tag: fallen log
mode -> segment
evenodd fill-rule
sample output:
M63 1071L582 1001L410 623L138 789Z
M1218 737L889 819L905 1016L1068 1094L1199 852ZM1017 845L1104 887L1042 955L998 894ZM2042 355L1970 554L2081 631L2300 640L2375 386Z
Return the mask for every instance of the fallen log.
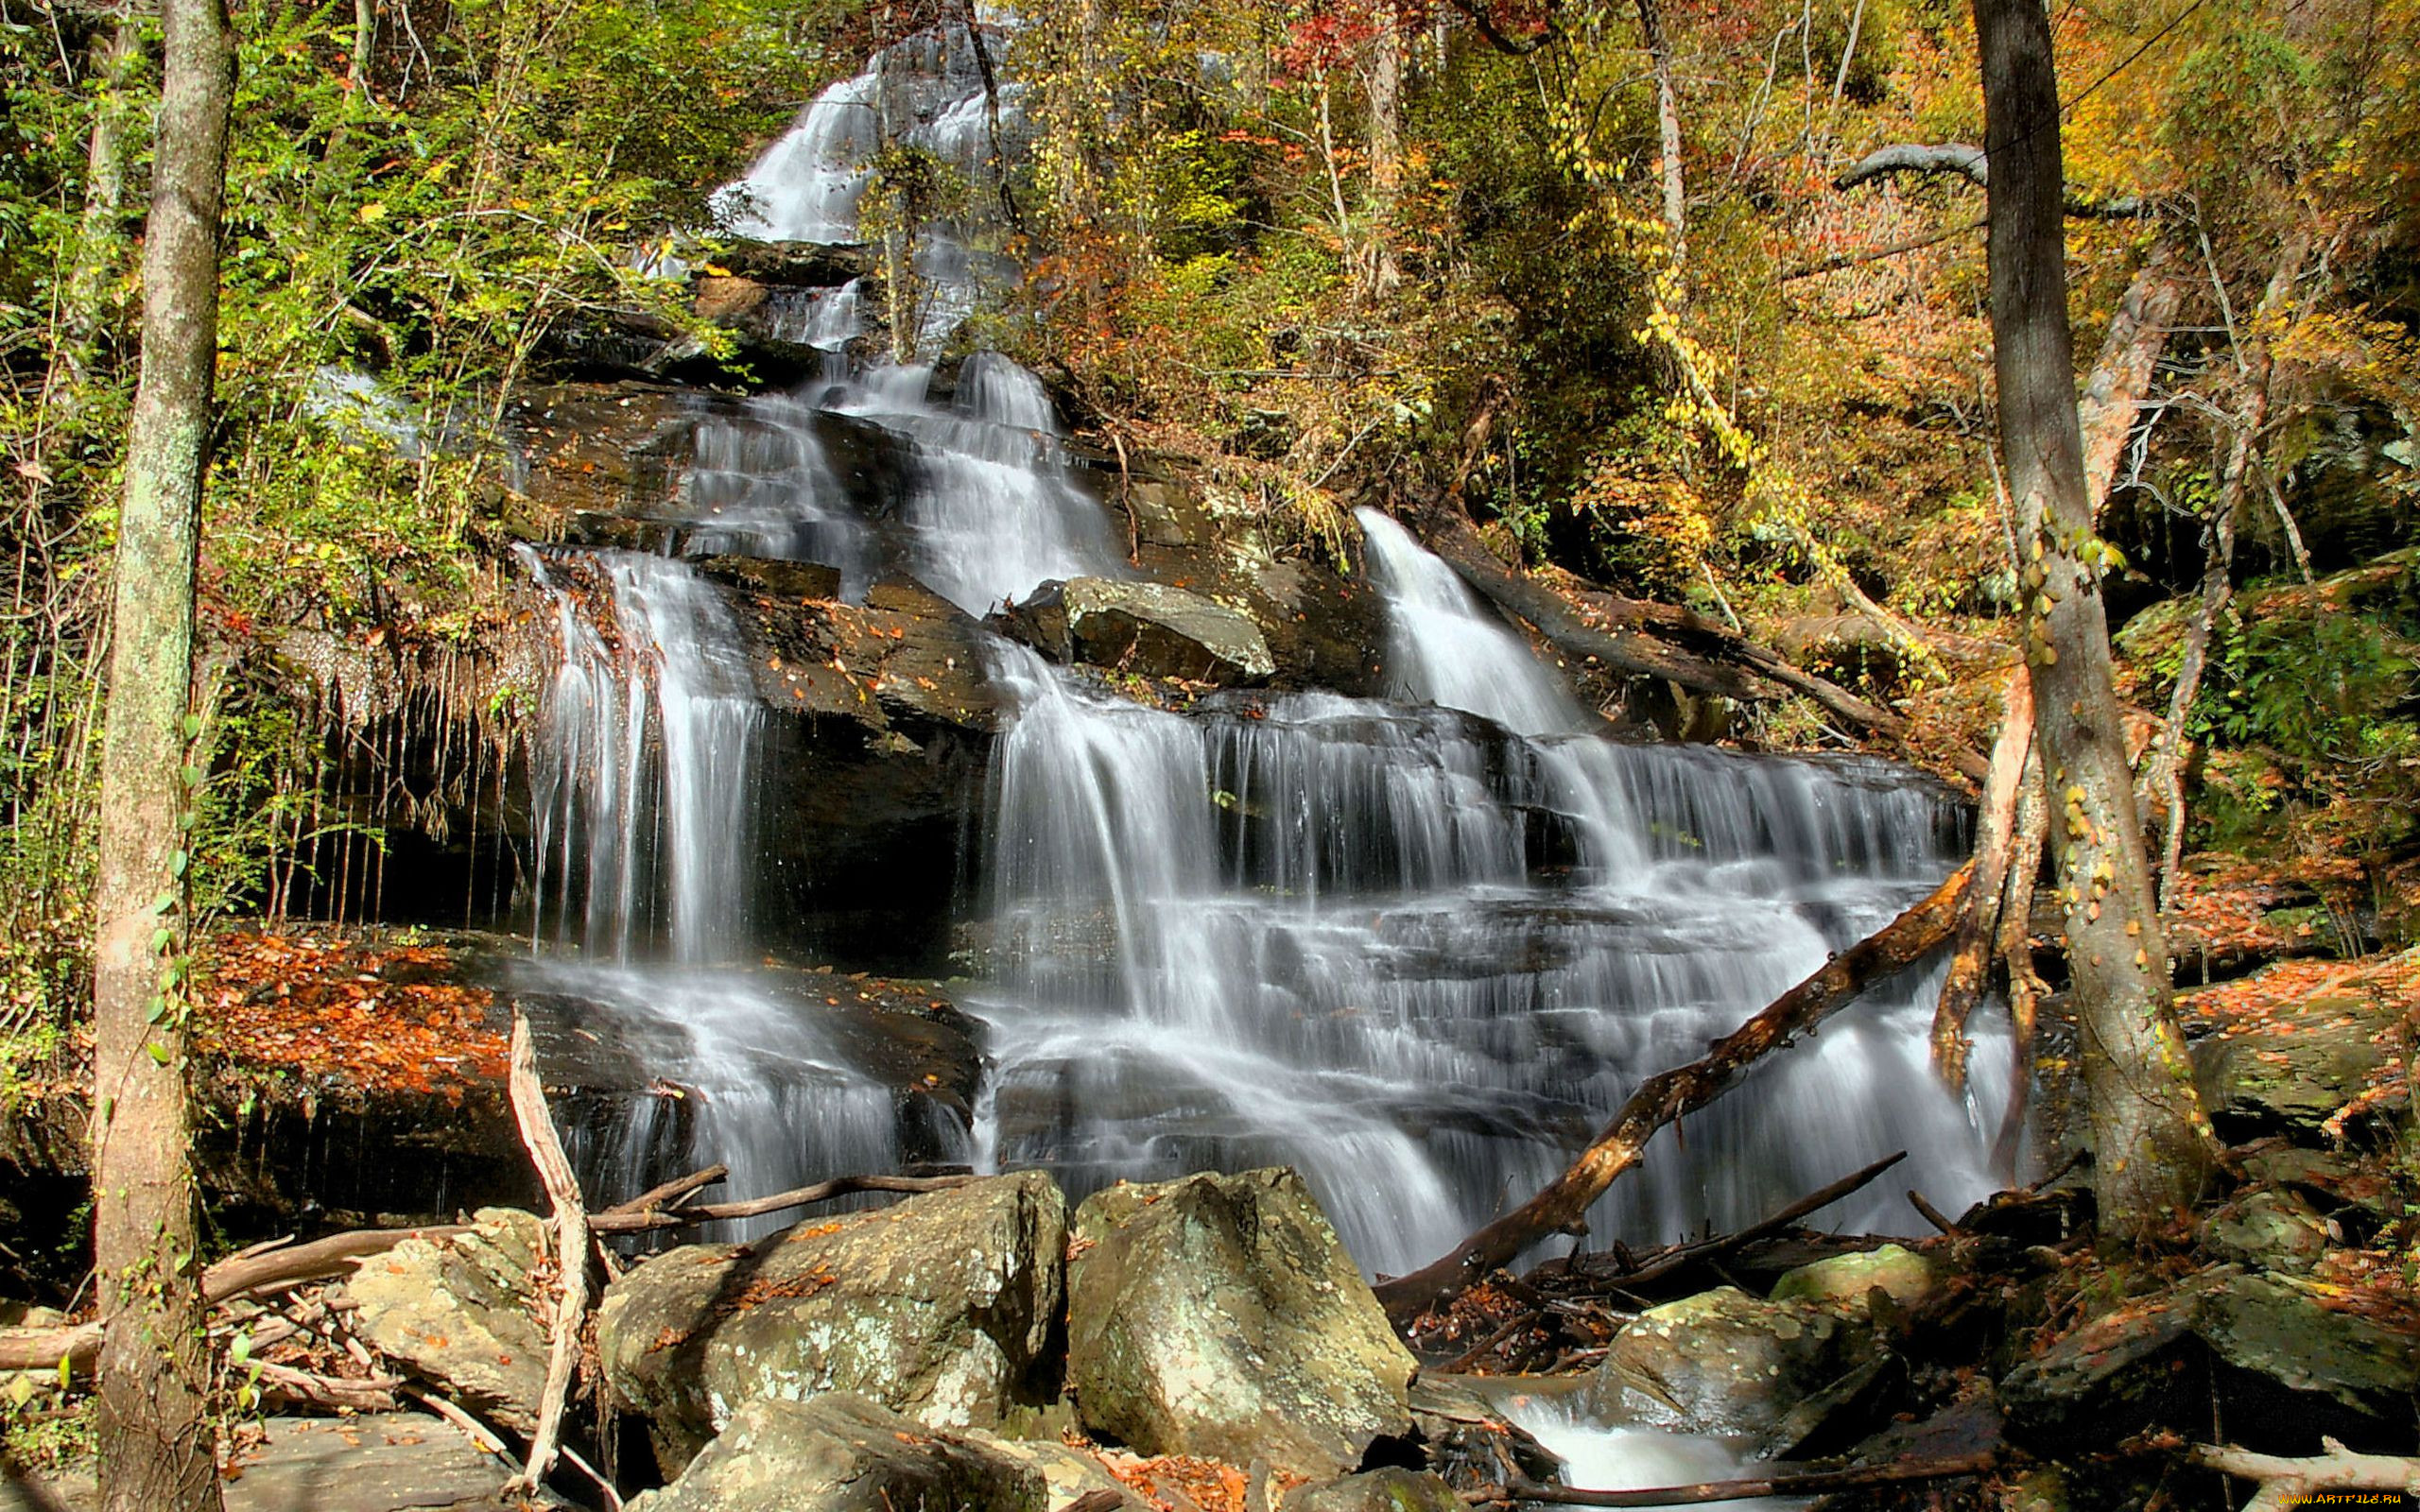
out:
M591 1220L592 1230L599 1235L639 1232L753 1217L859 1193L922 1193L953 1189L979 1178L970 1175L922 1177L865 1175L845 1177L754 1199L640 1211L618 1208L596 1214Z
M1999 1455L1984 1452L1941 1459L1899 1461L1885 1465L1617 1491L1586 1490L1518 1481L1503 1488L1503 1494L1464 1493L1464 1499L1475 1503L1506 1502L1615 1508L1689 1504L1745 1499L1810 1495L1853 1488L1981 1475L1997 1466Z
M1461 1292L1550 1233L1585 1233L1585 1211L1619 1177L1639 1162L1650 1141L1660 1128L1721 1095L1762 1056L1789 1045L1847 1004L1871 983L1914 963L1947 939L1972 876L1971 863L1876 934L1848 948L1711 1047L1703 1058L1647 1078L1569 1168L1519 1208L1484 1227L1453 1251L1418 1271L1382 1282L1374 1289L1390 1316L1399 1327L1445 1297Z
M1670 1251L1628 1270L1606 1273L1606 1279L1630 1288L1643 1286L1695 1264L1717 1258L1791 1224L1860 1190L1904 1160L1909 1152L1899 1151L1801 1198L1766 1218L1735 1232L1698 1243L1674 1246ZM1572 1267L1588 1272L1599 1269L1583 1262Z
M212 1265L203 1272L202 1290L205 1303L212 1306L256 1294L348 1275L360 1261L386 1252L410 1238L442 1238L469 1231L467 1226L448 1225L402 1229L352 1230L308 1243L245 1254ZM0 1332L0 1370L54 1369L63 1356L76 1370L89 1370L102 1338L99 1322L56 1328Z
M2257 1453L2233 1446L2195 1445L2188 1457L2197 1466L2257 1483L2258 1489L2242 1512L2276 1512L2314 1502L2316 1492L2400 1491L2407 1501L2420 1495L2420 1458L2356 1453L2332 1437L2322 1437L2325 1454L2292 1459Z

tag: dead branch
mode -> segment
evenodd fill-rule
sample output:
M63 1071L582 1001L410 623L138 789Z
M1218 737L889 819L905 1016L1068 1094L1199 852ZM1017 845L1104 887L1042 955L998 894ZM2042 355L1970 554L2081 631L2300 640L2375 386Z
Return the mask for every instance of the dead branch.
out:
M1908 173L1926 175L1949 173L1967 179L1979 187L1988 187L1988 161L1982 147L1967 144L1952 143L1936 145L1893 144L1875 149L1834 180L1832 187L1841 193L1885 176Z
M1910 966L1947 939L1973 873L1971 862L1876 934L1848 948L1711 1047L1704 1058L1649 1077L1569 1168L1521 1207L1484 1227L1448 1254L1416 1272L1383 1282L1375 1290L1391 1317L1400 1325L1446 1297L1461 1291L1550 1233L1584 1233L1586 1211L1621 1175L1638 1163L1655 1132L1725 1092L1764 1055L1787 1047L1847 1004L1871 983Z
M1961 909L1950 963L1942 988L1931 1031L1931 1052L1935 1069L1952 1090L1962 1086L1971 1043L1965 1032L1968 1019L1981 993L1996 939L2023 775L2031 746L2033 720L2031 686L2029 672L2021 665L2012 671L2003 694L2002 719L1979 800L1975 855L1975 880Z
M1998 936L1995 949L2003 963L2012 1029L2012 1070L2008 1101L1994 1148L1994 1166L2014 1178L2030 1093L2038 1003L2048 989L2034 968L2031 946L2031 908L2047 838L2048 812L2038 750L2029 758L2020 781L2014 839L2000 903Z
M594 1217L600 1218L611 1215L651 1212L656 1210L680 1207L693 1193L726 1180L729 1173L726 1165L715 1164L666 1182L625 1202L602 1210Z
M1500 1493L1465 1493L1465 1500L1476 1502L1513 1502L1597 1507L1643 1507L1813 1494L1860 1487L1981 1475L1997 1466L1998 1454L1987 1452L1947 1458L1903 1460L1885 1465L1670 1486L1615 1491L1583 1490L1517 1480Z
M2121 298L2079 401L2079 418L2084 442L2086 488L2097 515L2105 506L2141 402L2167 344L2172 320L2186 286L2173 243L2164 240L2155 246Z
M528 1457L515 1485L533 1493L543 1483L557 1457L562 1418L587 1310L591 1239L590 1227L577 1177L563 1150L546 1105L527 1018L516 1009L510 1050L508 1093L523 1140L547 1194L555 1222L559 1293L549 1361Z
M725 1203L686 1206L675 1210L630 1211L627 1206L596 1214L591 1221L592 1230L598 1235L628 1233L753 1217L859 1193L878 1192L913 1194L954 1189L979 1178L968 1175L927 1177L864 1175L839 1177L764 1197Z
M391 1412L401 1409L395 1391L404 1383L399 1377L380 1376L360 1380L326 1375L268 1362L256 1362L264 1396L271 1405L302 1405L328 1411Z
M2260 1487L2242 1512L2283 1512L2321 1491L2401 1491L2408 1497L2420 1495L2420 1458L2354 1453L2333 1437L2322 1437L2325 1452L2318 1456L2290 1458L2261 1454L2232 1446L2195 1445L2188 1456L2194 1464L2225 1474L2257 1482Z
M1661 1257L1652 1258L1632 1269L1609 1273L1606 1278L1631 1289L1644 1286L1694 1264L1710 1261L1789 1225L1860 1190L1904 1160L1907 1150L1893 1154L1793 1202L1766 1218L1732 1233L1698 1243L1676 1246ZM1591 1270L1598 1268L1582 1262L1573 1268Z

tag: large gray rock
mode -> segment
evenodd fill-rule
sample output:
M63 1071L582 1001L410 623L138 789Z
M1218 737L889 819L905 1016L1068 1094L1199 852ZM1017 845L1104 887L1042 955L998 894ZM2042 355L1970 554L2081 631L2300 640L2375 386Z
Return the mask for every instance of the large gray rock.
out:
M1069 1378L1084 1424L1146 1454L1185 1453L1248 1464L1259 1458L1276 1469L1318 1479L1356 1469L1374 1439L1407 1435L1412 1426L1407 1389L1415 1366L1298 1174L1281 1167L1229 1176L1202 1175L1153 1185L1119 1185L1095 1194L1078 1210L1069 1278Z
M2230 1136L2278 1131L2319 1132L2335 1113L2362 1091L2385 1056L2378 1036L2393 1022L2365 992L2349 990L2325 992L2277 1008L2271 1022L2277 1032L2256 1033L2229 1026L2193 1042L2192 1057L2203 1099L2221 1132Z
M748 1403L760 1399L804 1400L831 1391L858 1392L931 1428L986 1427L1050 1383L1033 1382L1063 1297L1064 1202L1047 1175L1027 1172L909 1198L890 1208L808 1222L751 1246L686 1246L642 1263L607 1289L599 1313L598 1338L608 1385L621 1404L648 1418L660 1462L673 1474Z
M2420 1390L2420 1357L2408 1334L2328 1305L2325 1289L2292 1277L2222 1272L2210 1277L2195 1310L2196 1330L2219 1359L2294 1391L2328 1396L2349 1408L2385 1421L2409 1423L2411 1400Z
M1768 1435L1780 1429L1793 1408L1872 1361L1876 1352L1872 1329L1856 1311L1834 1302L1762 1300L1734 1287L1722 1287L1651 1309L1630 1321L1612 1342L1596 1377L1596 1408L1611 1420L1630 1419L1702 1433Z
M1874 1249L1835 1256L1787 1271L1774 1285L1769 1297L1774 1302L1800 1301L1832 1302L1862 1309L1873 1290L1879 1288L1901 1305L1912 1305L1932 1291L1939 1282L1934 1265L1928 1259L1896 1245L1883 1245Z
M1077 662L1150 676L1236 685L1266 681L1277 666L1260 628L1246 615L1192 593L1155 582L1078 577L1044 583L1001 618L1011 634L1062 662Z
M855 1393L831 1392L803 1402L764 1398L748 1402L670 1486L632 1499L628 1512L1046 1512L1043 1472L995 1449L957 1435L934 1432Z
M2012 1435L2026 1441L2056 1445L2111 1441L2166 1416L2180 1406L2179 1395L2187 1384L2185 1373L2171 1367L2189 1352L2196 1299L2190 1291L2133 1299L2083 1323L2039 1356L2023 1361L2000 1380L1998 1393Z
M478 1211L470 1231L440 1240L412 1239L361 1263L344 1290L358 1306L352 1326L381 1352L442 1386L447 1396L498 1425L524 1434L533 1431L547 1367L551 1334L540 1319L541 1300L529 1276L539 1260L552 1256L544 1224L531 1213L507 1208Z
M2222 1258L2281 1271L2305 1272L2314 1266L2330 1246L2325 1220L2298 1195L2272 1189L2258 1189L2240 1195L2204 1220L2203 1236L2206 1247Z

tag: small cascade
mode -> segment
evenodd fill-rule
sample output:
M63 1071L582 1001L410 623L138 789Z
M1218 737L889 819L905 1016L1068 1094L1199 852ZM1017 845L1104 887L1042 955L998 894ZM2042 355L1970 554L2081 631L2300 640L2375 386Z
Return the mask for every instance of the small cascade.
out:
M857 242L858 203L872 179L867 164L880 146L882 73L879 59L874 66L825 89L741 180L718 192L713 207L725 227L737 233L768 240L834 244Z
M532 761L539 866L537 935L546 935L545 902L552 892L555 936L595 954L626 961L659 929L671 958L688 963L724 959L750 939L746 869L755 804L752 754L762 718L735 627L720 599L677 561L620 552L551 558L525 545L520 558L553 603L562 660L547 691L546 746ZM600 624L582 607L580 567L599 576L610 594L611 618Z
M1419 545L1400 524L1382 513L1365 507L1355 513L1363 530L1374 576L1394 608L1390 617L1389 665L1397 696L1480 714L1521 735L1538 735L1586 729L1594 721L1561 682L1531 655L1525 641L1484 608L1446 563Z

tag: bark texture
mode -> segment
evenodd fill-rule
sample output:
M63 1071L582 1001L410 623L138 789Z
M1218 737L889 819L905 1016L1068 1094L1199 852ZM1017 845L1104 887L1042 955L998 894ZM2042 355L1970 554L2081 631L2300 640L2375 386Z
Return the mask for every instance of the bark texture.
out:
M2128 1238L2145 1236L2199 1195L2217 1154L2174 1016L2167 958L2112 679L2111 655L2099 574L2107 557L2094 532L2076 403L2072 335L2066 306L2059 109L2048 21L2036 0L1976 0L1989 162L1989 269L2001 437L2018 515L2038 744L2047 785L2049 829L2079 1020L2097 1193L2104 1230Z
M164 0L163 80L143 270L145 315L139 384L131 416L117 552L97 858L94 1157L95 1262L103 1324L96 1440L106 1512L182 1512L220 1506L206 1405L211 1385L198 1261L196 1198L190 1171L184 1024L166 973L183 916L172 906L182 890L180 820L193 662L194 584L216 345L219 223L234 60L232 36L221 0Z
M1658 125L1658 163L1664 223L1674 268L1683 270L1686 263L1686 226L1685 188L1681 152L1681 132L1671 47L1659 0L1636 0L1644 44L1649 54L1655 89Z
M1585 1212L1621 1175L1637 1165L1656 1132L1735 1086L1750 1066L1769 1053L1785 1048L1856 998L1865 987L1916 962L1949 938L1972 875L1970 864L1876 934L1842 952L1711 1047L1703 1058L1647 1078L1566 1171L1516 1210L1484 1227L1451 1252L1418 1271L1379 1283L1374 1292L1392 1318L1401 1324L1508 1263L1531 1245L1553 1233L1585 1233Z
M2149 387L2155 365L2166 349L2170 327L2186 285L2174 244L2165 241L2157 244L2121 299L2077 408L2083 438L2085 486L2097 512L2105 506L2133 431L2135 416Z

